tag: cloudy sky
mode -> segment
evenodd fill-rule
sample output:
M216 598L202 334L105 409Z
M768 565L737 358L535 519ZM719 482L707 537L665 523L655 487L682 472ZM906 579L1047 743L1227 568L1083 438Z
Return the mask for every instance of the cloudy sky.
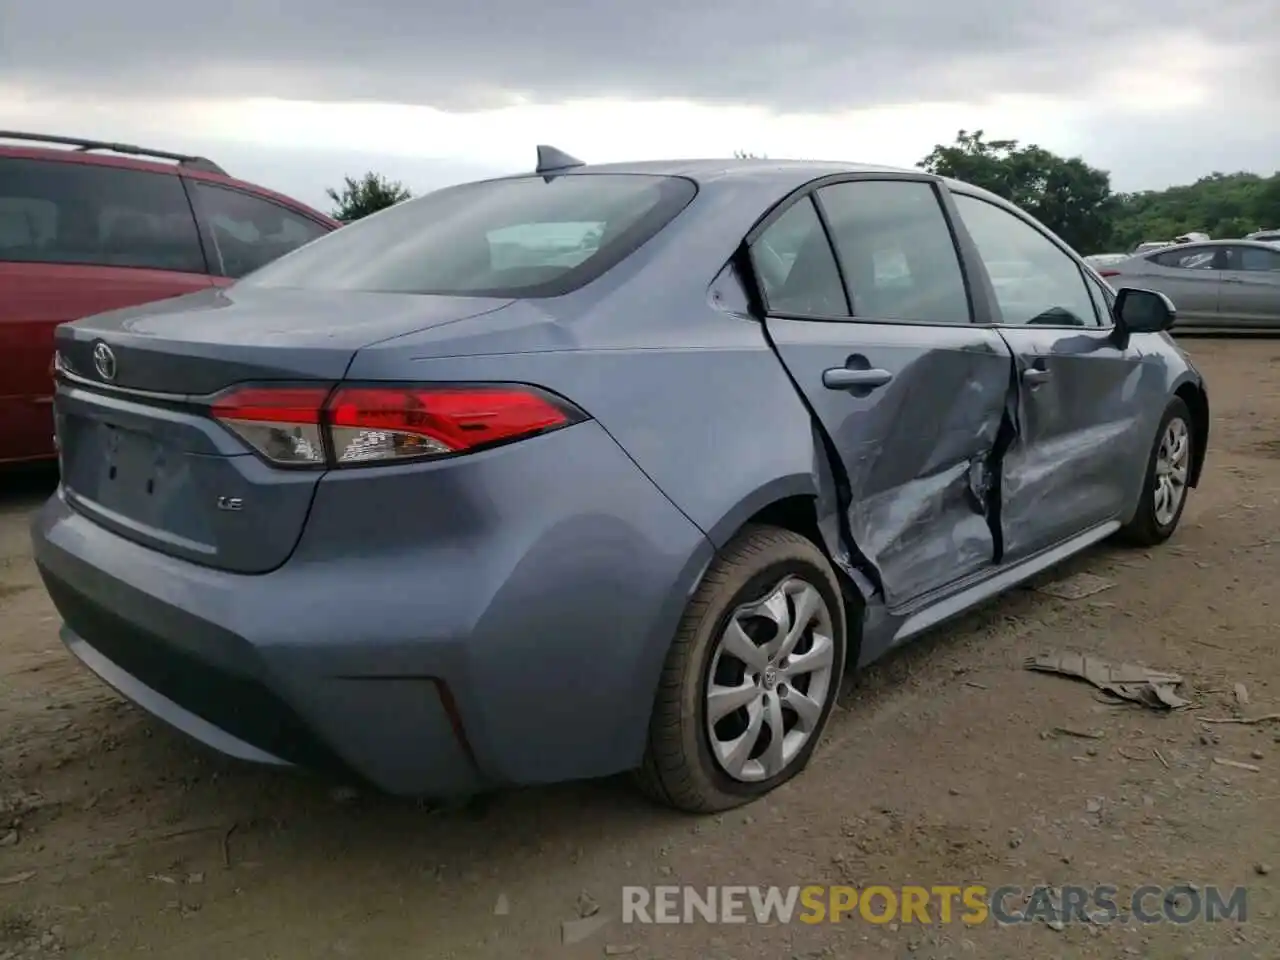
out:
M871 3L848 0L475 0L342 0L226 0L214 3L147 0L0 0L0 127L75 134L206 154L236 174L320 205L325 186L372 167L423 191L455 181L531 168L536 143L548 142L590 161L728 155L738 148L775 157L823 158L910 165L962 127L1038 144L1110 169L1116 189L1158 188L1215 170L1275 172L1280 154L1280 0L1076 0L1068 5L1041 0L893 0Z

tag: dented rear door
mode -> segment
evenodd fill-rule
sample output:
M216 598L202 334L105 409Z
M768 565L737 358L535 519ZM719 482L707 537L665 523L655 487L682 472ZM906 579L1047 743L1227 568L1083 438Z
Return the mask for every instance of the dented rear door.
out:
M848 535L879 579L888 606L898 607L948 585L989 571L995 562L998 521L992 510L997 442L1008 413L1012 356L996 331L972 325L955 251L932 184L920 180L856 180L823 188L765 224L751 240L752 259L765 291L768 333L777 352L831 442L842 477ZM839 254L838 268L818 210L822 210Z

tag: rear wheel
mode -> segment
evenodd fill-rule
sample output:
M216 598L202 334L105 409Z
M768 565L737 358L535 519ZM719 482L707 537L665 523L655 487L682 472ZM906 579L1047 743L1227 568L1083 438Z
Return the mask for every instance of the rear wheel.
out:
M1181 398L1174 397L1165 410L1148 463L1141 499L1135 515L1118 534L1124 541L1139 546L1152 546L1166 541L1176 529L1186 504L1194 441L1189 408Z
M754 527L744 530L712 565L687 609L665 664L651 721L645 759L636 776L642 788L659 802L691 812L713 812L747 803L795 776L808 762L833 709L845 663L846 625L838 582L826 558L814 544L798 534L774 527Z

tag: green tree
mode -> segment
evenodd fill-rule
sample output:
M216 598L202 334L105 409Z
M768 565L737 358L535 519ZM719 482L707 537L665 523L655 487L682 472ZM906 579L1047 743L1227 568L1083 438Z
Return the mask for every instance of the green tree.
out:
M411 198L411 191L398 181L391 181L377 172L369 171L360 178L344 177L344 184L341 191L331 187L326 192L334 207L331 214L335 219L346 221L356 220Z
M1082 253L1100 252L1110 240L1114 202L1108 173L1090 166L1079 158L1064 158L1036 145L1022 146L1015 140L984 140L984 132L959 130L954 145L937 145L917 166L932 173L956 179L984 188L1021 207Z
M1258 229L1264 229L1280 227L1280 172L1263 182L1258 188L1255 198L1255 206L1253 212Z
M1118 197L1113 224L1113 243L1117 249L1126 250L1141 242L1151 240L1167 240L1196 230L1221 239L1238 238L1257 229L1280 226L1280 174L1265 178L1249 171L1227 174L1216 172L1199 179L1193 184L1174 186L1162 191L1143 191Z

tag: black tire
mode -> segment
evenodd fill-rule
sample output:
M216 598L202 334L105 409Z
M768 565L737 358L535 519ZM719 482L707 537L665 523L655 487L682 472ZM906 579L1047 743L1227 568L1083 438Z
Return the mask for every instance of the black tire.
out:
M1164 411L1148 459L1140 501L1134 515L1127 524L1117 532L1117 539L1132 546L1145 547L1157 545L1169 539L1176 529L1188 499L1190 488L1184 486L1179 504L1169 522L1161 523L1157 518L1155 508L1158 457L1162 441L1171 422L1180 418L1186 427L1188 444L1187 459L1188 470L1198 454L1194 448L1195 434L1189 408L1180 397L1173 397Z
M845 610L839 585L831 566L820 549L807 538L785 529L755 525L744 529L711 565L686 610L664 665L652 715L644 761L634 776L643 791L658 802L691 813L708 813L729 809L753 801L795 776L806 766L828 722L839 691L847 650ZM706 724L706 684L717 642L735 609L763 597L788 575L799 577L818 590L826 604L831 621L834 654L830 684L814 731L788 766L772 778L751 782L734 779L721 768L711 750Z

